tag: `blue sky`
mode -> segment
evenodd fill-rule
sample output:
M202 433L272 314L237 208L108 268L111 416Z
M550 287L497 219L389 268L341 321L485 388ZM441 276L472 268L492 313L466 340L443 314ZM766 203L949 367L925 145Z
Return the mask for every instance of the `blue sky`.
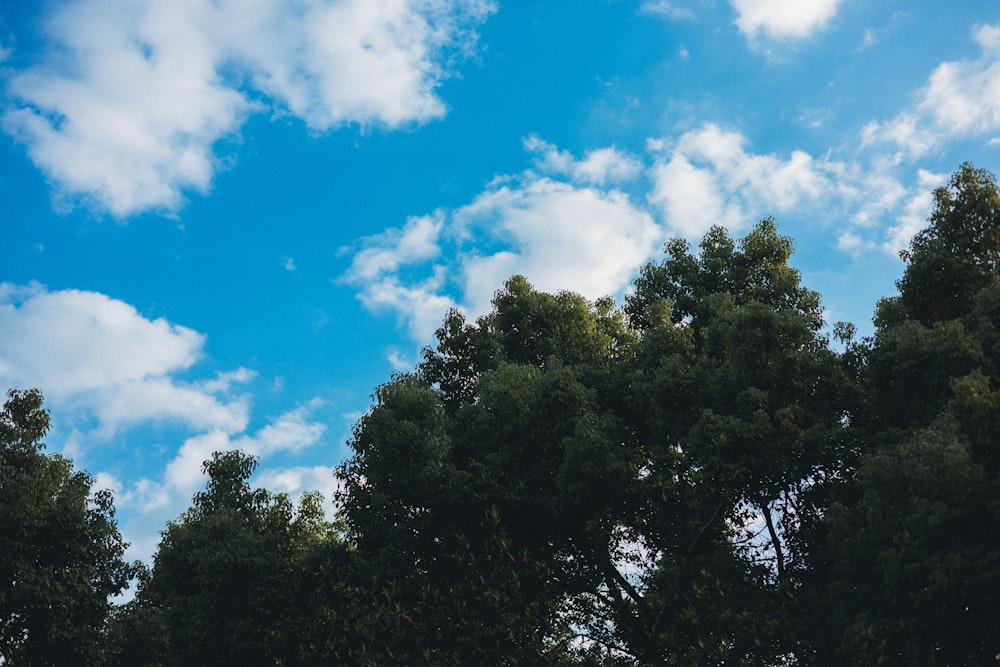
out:
M480 315L507 276L520 272L539 288L621 297L640 267L676 235L696 240L714 223L739 235L765 215L796 240L795 263L808 286L822 293L829 321L851 321L868 334L876 299L891 294L903 267L896 254L926 221L933 191L965 160L991 170L1000 165L1000 3L836 0L169 0L65 0L0 6L0 387L41 387L54 417L48 450L67 454L115 493L120 522L136 558L151 555L165 521L179 515L201 484L200 463L214 450L239 446L261 457L258 482L277 491L333 490L332 468L346 456L345 441L376 385L411 367L450 306Z

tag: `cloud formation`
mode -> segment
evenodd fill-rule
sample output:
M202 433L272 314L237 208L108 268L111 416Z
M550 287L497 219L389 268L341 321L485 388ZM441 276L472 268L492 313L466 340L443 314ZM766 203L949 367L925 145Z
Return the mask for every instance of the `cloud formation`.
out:
M580 159L534 136L524 141L525 148L535 156L534 167L518 175L499 177L470 203L457 209L409 219L405 226L363 239L344 280L358 288L360 300L371 310L392 310L407 324L415 341L428 342L448 309L459 306L475 317L488 311L494 293L511 274L523 274L538 288L552 292L570 288L592 299L621 291L641 264L663 240L662 232L651 215L613 185L638 178L643 167L639 159L613 148L595 149Z
M655 257L663 241L673 235L696 241L716 224L738 234L762 218L774 215L782 224L820 226L829 230L831 247L853 255L877 249L894 254L907 245L912 234L924 225L932 205L931 192L945 177L921 169L908 184L900 179L899 166L879 153L864 160L845 161L795 150L786 155L754 153L746 136L710 123L675 136L647 140L647 155L637 156L608 147L586 151L581 158L533 135L523 141L533 166L519 174L497 178L469 203L456 209L408 219L405 225L362 240L343 281L357 288L359 299L372 311L393 312L418 343L428 343L448 308L460 307L472 317L488 312L494 292L513 274L523 274L539 289L550 292L569 289L592 299L625 291L640 266ZM389 353L400 367L398 349Z
M132 554L147 558L156 543L155 535L163 521L177 515L204 480L201 465L215 451L238 449L267 461L283 453L294 453L320 442L327 428L313 416L322 403L318 399L284 412L251 430L251 397L246 388L257 374L247 367L214 374L202 380L182 381L179 375L192 373L203 356L206 335L162 319L148 319L127 303L99 293L79 290L51 291L38 284L23 286L1 283L0 296L0 386L41 389L58 420L62 451L86 459L90 448L106 445L117 433L154 422L169 422L186 435L172 453L168 442L165 468L123 484L113 472L96 471L96 485L116 491L116 504L127 525L127 537L138 545Z
M835 15L841 0L731 0L732 5L737 14L736 24L742 33L750 40L762 35L770 38L785 39L802 39L823 28Z
M235 432L245 427L248 407L243 397L223 397L231 385L248 381L254 375L244 368L200 385L178 382L173 376L191 367L201 356L206 337L190 329L169 323L164 319L148 320L130 305L98 293L75 290L49 292L37 284L24 289L6 285L0 291L0 338L5 342L0 354L0 385L40 387L51 400L86 411L97 419L100 431L107 437L126 425L149 420L175 420L197 428L217 428Z
M488 311L494 293L511 274L522 274L539 289L550 292L571 289L590 299L617 293L626 285L634 272L662 241L662 232L648 213L635 206L624 192L558 181L548 177L538 177L488 190L480 195L470 204L455 211L452 219L464 233L493 239L503 244L496 249L470 247L460 258L460 278L464 302L474 314Z
M9 77L7 89L11 97L1 127L26 147L29 157L55 185L57 202L66 207L82 202L121 218L148 210L176 211L183 205L185 191L205 193L226 159L218 155L220 143L238 139L239 128L249 115L261 112L298 118L312 131L321 132L347 124L393 128L443 117L446 110L435 89L449 74L456 59L470 54L476 39L475 29L496 9L492 0L344 0L306 1L255 0L251 5L233 0L190 0L123 3L112 0L73 0L59 6L44 26L49 48L38 63Z
M861 139L864 146L893 143L897 148L896 161L919 158L936 149L946 142L958 139L976 138L995 143L1000 139L1000 25L981 25L973 29L973 38L981 52L977 59L944 62L936 67L918 96L919 100L914 107L904 110L891 120L882 123L872 120L862 131Z
M827 175L835 168L826 161L817 161L805 152L796 150L785 160L773 154L761 155L746 152L747 139L738 133L724 130L713 124L685 133L676 140L665 156L657 159L650 172L653 184L647 200L660 210L668 226L685 238L701 237L712 225L720 225L738 231L764 216L787 212L800 205L827 195L832 188ZM655 148L667 143L661 141L652 143Z
M0 285L0 340L5 341L0 351L0 385L40 388L50 401L87 414L97 420L98 430L105 438L130 425L145 421L174 421L192 428L238 432L247 426L249 408L246 397L230 395L230 388L251 380L253 372L242 368L202 383L183 383L175 377L192 366L202 355L205 335L162 319L147 320L133 306L99 293L77 290L49 291L37 284L26 287Z

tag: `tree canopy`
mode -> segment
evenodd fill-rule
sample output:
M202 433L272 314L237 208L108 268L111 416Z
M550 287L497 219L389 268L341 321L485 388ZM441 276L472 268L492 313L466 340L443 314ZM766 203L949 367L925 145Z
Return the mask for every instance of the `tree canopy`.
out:
M239 452L218 453L205 463L207 486L165 531L150 569L125 564L108 493L90 494L91 479L64 459L39 452L48 421L38 392L12 392L0 418L0 568L0 664L219 665L839 665L844 664L983 665L1000 656L1000 545L1000 198L993 175L965 164L936 195L928 225L910 243L897 294L878 302L873 337L857 340L851 324L825 324L820 298L792 267L793 244L768 217L739 239L717 226L694 248L684 240L669 241L660 260L644 266L621 308L610 298L591 301L571 292L544 294L516 275L496 293L491 311L473 321L451 311L413 372L397 375L375 390L372 406L352 430L351 456L337 467L339 514L328 520L315 494L294 500L251 485L256 460ZM136 581L136 599L118 608L107 603L131 575Z
M43 454L43 439L49 428L49 417L39 390L9 391L0 414L0 663L10 667L101 663L107 648L102 639L104 626L113 608L108 598L123 591L133 570L123 559L126 546L115 524L112 495L107 491L92 492L93 479L85 472L75 472L70 461L60 456Z

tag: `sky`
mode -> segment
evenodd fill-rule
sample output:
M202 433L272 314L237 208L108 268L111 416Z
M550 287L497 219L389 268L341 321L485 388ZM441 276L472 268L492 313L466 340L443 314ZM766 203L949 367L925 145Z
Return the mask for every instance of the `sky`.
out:
M794 264L807 286L821 293L828 323L847 320L869 335L876 301L892 294L904 267L897 254L926 222L934 191L966 160L988 170L1000 169L1000 2L977 0L342 0L49 0L0 3L0 388L40 388L53 417L46 451L63 454L112 491L131 558L150 559L166 521L179 517L204 482L200 464L216 450L239 448L260 458L255 484L294 495L311 488L331 495L353 424L370 407L376 386L412 368L450 307L480 316L508 276L522 273L537 289L623 298L642 264L659 259L669 238L697 240L714 224L740 236L767 215L795 242Z

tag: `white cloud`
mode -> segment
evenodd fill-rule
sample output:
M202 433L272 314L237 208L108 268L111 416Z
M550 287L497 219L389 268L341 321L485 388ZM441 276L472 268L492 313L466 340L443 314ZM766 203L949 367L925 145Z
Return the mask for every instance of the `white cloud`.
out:
M215 69L220 55L205 29L213 20L205 3L181 2L174 9L164 3L121 3L110 0L85 0L62 5L48 25L48 34L55 48L47 60L10 78L9 89L18 106L3 116L3 128L26 146L30 159L58 185L57 195L64 199L80 195L118 217L153 208L176 210L183 204L182 190L206 191L218 166L212 145L236 130L253 105L240 92L224 85Z
M581 160L534 136L524 141L525 149L536 155L535 168L518 175L498 177L468 205L432 216L410 218L404 227L364 239L344 280L359 288L359 297L370 310L392 310L408 325L415 340L428 342L448 309L460 305L473 316L485 313L495 292L511 274L523 274L541 291L573 290L591 299L620 292L662 240L662 232L648 212L633 204L625 193L606 184L621 183L640 176L642 162L612 147L589 151ZM449 244L449 252L442 252L442 245Z
M70 403L88 405L102 425L100 433L107 438L120 429L146 422L171 420L183 422L187 427L197 429L218 429L223 432L238 432L246 427L250 413L250 402L248 396L221 397L215 392L206 391L194 386L186 386L168 377L157 377L139 381L126 381L102 391L74 397Z
M409 282L394 273L379 274L371 280L365 280L359 274L352 271L346 276L346 281L362 287L358 297L367 308L375 312L389 311L396 313L400 320L408 325L412 337L419 341L429 341L440 324L446 312L458 305L452 298L441 293L445 286L445 267L432 267L432 274L425 279ZM382 240L377 237L371 237L368 242L376 243Z
M564 151L552 144L533 135L524 140L525 149L537 155L536 162L537 168L545 173L567 177L574 182L598 185L628 181L634 178L642 169L642 163L637 159L612 147L602 148L588 151L582 160L576 160L568 151Z
M191 373L202 356L206 335L161 319L144 318L133 306L99 293L76 290L50 291L38 284L23 286L0 282L0 386L39 387L46 395L47 405L58 417L57 445L80 464L121 430L169 420L177 429L167 430L182 443L173 452L170 443L137 445L151 448L138 455L149 463L165 455L167 460L161 473L127 476L119 470L97 470L94 488L114 490L126 538L135 543L129 557L149 558L157 542L156 535L163 522L179 513L204 481L201 465L215 451L238 449L267 461L282 453L292 454L320 442L328 428L313 415L324 404L317 399L284 412L251 430L251 395L241 392L258 374L247 367L217 373L202 380L180 381L177 375Z
M927 221L933 209L933 191L947 182L948 178L947 174L937 174L921 169L918 173L917 183L906 199L902 211L896 216L896 224L891 226L886 230L884 242L881 247L888 252L895 254L908 247L913 236L927 225Z
M693 20L696 16L695 12L690 8L683 6L678 6L678 4L669 0L645 0L640 6L639 12L645 14L651 14L664 16L672 20Z
M973 37L982 50L982 56L976 61L947 62L938 66L932 74L923 99L919 107L921 111L929 115L939 128L948 128L953 135L962 136L986 134L1000 130L1000 26L979 26Z
M227 396L233 385L249 382L254 373L242 368L201 383L186 384L175 379L175 375L190 368L202 355L205 335L162 319L145 319L133 306L99 293L76 290L50 292L38 285L21 288L7 284L0 287L0 362L0 385L40 388L52 403L77 411L81 411L97 419L99 432L106 438L123 427L150 420L175 420L194 428L237 432L246 427L249 411L248 398Z
M723 130L714 124L684 134L674 142L668 156L659 159L649 172L654 185L648 196L649 202L661 210L669 227L688 239L702 235L715 224L738 230L765 216L790 211L804 202L814 201L826 195L832 187L827 175L836 167L824 160L817 161L805 152L794 150L786 160L777 156L748 153L745 148L747 141L741 134ZM665 149L669 142L653 142L650 147Z
M297 408L281 415L254 433L234 435L220 430L215 430L197 434L185 440L164 471L162 482L141 480L123 494L121 504L126 508L138 503L142 512L149 512L172 503L177 504L190 496L205 481L201 465L215 453L237 449L261 460L279 452L294 452L316 444L326 431L326 425L313 419L311 410L318 405L314 402L310 405Z
M63 205L72 205L81 200L120 217L152 209L176 211L183 205L185 191L206 192L223 162L216 154L221 141L237 138L240 125L252 112L269 111L301 119L312 131L324 131L351 123L392 128L442 117L446 110L435 89L451 70L454 58L468 54L476 38L475 29L496 8L491 0L340 0L284 2L277 0L234 1L182 0L124 3L113 0L75 0L59 5L45 27L50 49L39 63L9 76L10 107L2 119L3 129L25 145L32 161L49 176Z
M75 290L49 292L37 285L31 293L7 285L3 293L16 297L0 300L0 337L6 342L0 352L0 375L9 383L34 383L50 395L61 396L91 390L107 388L128 381L139 381L190 367L200 356L206 337L193 330L169 323L165 319L149 320L139 314L133 306L98 293Z
M312 421L312 410L323 404L320 400L314 400L309 405L296 408L281 415L252 436L244 436L234 441L234 447L250 454L263 458L278 452L295 452L319 442L327 427L319 422Z
M370 245L356 254L352 263L352 272L358 279L369 280L381 275L396 272L401 266L431 259L440 254L439 238L444 226L444 216L440 213L433 216L411 216L402 229L390 229L369 239Z
M873 245L866 241L856 233L852 231L845 231L837 238L837 248L844 252L853 253L857 253L862 250L870 249Z
M746 223L739 208L727 203L711 172L705 169L700 169L691 164L685 156L677 155L668 162L656 164L650 172L655 185L649 196L649 202L659 207L671 228L685 238L692 238L702 235L713 225L720 225L733 229L741 227Z
M512 187L506 186L482 193L475 201L454 213L454 220L464 229L474 228L495 238L506 240L505 249L492 252L473 250L464 255L461 262L464 300L472 312L478 314L487 311L493 294L512 273L524 274L538 289L553 292L568 288L591 299L619 292L662 240L662 233L649 214L634 206L625 194L614 190L608 191L540 178Z
M922 171L907 179L897 161L878 153L865 162L844 161L795 149L784 155L755 153L743 134L708 124L676 136L649 138L643 159L608 147L589 151L580 158L533 135L523 143L532 158L532 167L519 174L497 176L470 204L429 216L410 218L404 226L363 240L343 281L358 288L358 297L368 309L394 312L418 342L429 342L447 309L460 306L473 318L488 311L494 293L511 274L522 274L539 289L550 292L568 289L592 298L623 292L642 263L654 257L662 241L673 233L695 241L716 224L738 233L764 217L775 216L781 224L821 226L829 230L829 245L854 256L877 249L893 253L905 246L913 232L922 227L930 210L932 190L944 177ZM390 361L397 369L403 362L390 350ZM645 193L635 200L628 193Z
M646 199L660 211L667 226L676 233L691 240L701 237L712 225L720 225L737 232L765 216L773 215L780 221L790 218L828 226L836 231L835 247L854 256L877 248L893 254L906 247L913 234L925 226L932 207L932 190L946 181L946 176L919 169L911 178L901 177L899 159L875 153L866 164L857 160L846 162L833 159L828 155L817 158L795 149L787 157L749 152L745 136L709 124L675 138L660 138L646 142L649 152L659 156L648 172L652 185Z
M254 483L275 493L285 493L294 498L299 498L305 491L318 491L323 495L328 508L332 509L334 496L340 490L341 486L336 478L332 467L320 466L313 467L297 467L259 471L254 479Z
M892 119L883 123L872 121L862 131L862 146L869 146L879 143L891 143L899 147L900 151L895 158L897 162L907 158L918 158L937 148L945 142L953 139L976 138L993 141L1000 130L1000 25L986 25L975 28L973 36L981 51L980 58L942 63L931 73L926 86L919 92L919 101L913 108L905 110Z
M387 359L394 371L406 373L413 370L417 363L408 355L394 346L387 351Z
M736 23L742 33L750 39L763 35L771 38L788 39L802 39L826 26L836 13L840 0L731 0L732 6L738 14Z

